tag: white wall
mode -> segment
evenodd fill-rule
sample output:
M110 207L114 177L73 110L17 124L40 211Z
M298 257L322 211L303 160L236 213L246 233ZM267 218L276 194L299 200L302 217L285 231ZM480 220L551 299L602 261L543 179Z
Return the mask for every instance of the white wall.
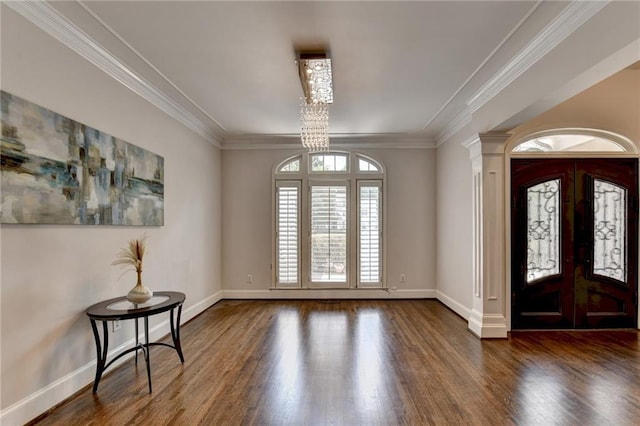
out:
M165 157L165 226L158 227L1 225L1 390L2 424L20 424L39 414L93 380L96 354L90 323L84 312L88 306L103 299L124 295L135 283L134 274L128 274L118 281L121 271L111 265L117 251L131 239L146 232L150 238L143 276L143 282L153 290L177 290L187 294L183 319L191 317L215 302L221 296L221 156L218 149L134 94L12 11L2 6L1 87L6 91ZM114 348L133 337L132 323L125 323L120 331L113 335L110 347ZM158 316L149 324L152 329L168 319ZM169 331L166 325L155 334L165 334Z
M299 151L293 150L223 150L223 157L223 271L224 297L294 298L304 297L435 297L435 151L426 149L362 149L357 151L369 155L384 164L387 172L387 268L388 286L397 286L397 290L389 294L378 290L367 293L362 291L304 291L290 290L268 291L271 284L272 223L272 188L271 177L273 166ZM247 283L247 274L253 274L254 283ZM406 283L400 283L400 274L406 274Z
M438 147L437 154L437 263L436 267L438 299L444 303L464 318L468 318L472 304L472 195L472 184L471 163L468 150L462 146L459 142L452 140Z

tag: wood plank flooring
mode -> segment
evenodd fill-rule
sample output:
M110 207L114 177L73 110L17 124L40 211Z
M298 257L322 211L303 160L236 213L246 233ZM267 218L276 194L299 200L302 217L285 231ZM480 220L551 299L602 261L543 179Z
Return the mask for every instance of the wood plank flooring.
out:
M631 425L640 422L640 348L638 331L513 332L509 339L480 341L466 330L466 322L435 300L396 300L384 301L222 301L182 327L182 344L186 362L182 365L173 349L152 347L153 394L147 394L145 362L128 361L103 377L97 395L88 387L32 424L45 425L444 425L553 425Z

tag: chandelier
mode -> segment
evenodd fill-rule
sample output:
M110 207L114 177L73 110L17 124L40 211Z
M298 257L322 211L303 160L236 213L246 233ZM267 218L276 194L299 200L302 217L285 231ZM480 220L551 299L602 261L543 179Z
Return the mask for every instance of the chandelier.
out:
M301 103L301 141L303 146L313 152L329 151L329 113L328 104L333 103L331 61L325 53L316 53L312 54L300 54L297 62L299 74L303 89L304 97Z

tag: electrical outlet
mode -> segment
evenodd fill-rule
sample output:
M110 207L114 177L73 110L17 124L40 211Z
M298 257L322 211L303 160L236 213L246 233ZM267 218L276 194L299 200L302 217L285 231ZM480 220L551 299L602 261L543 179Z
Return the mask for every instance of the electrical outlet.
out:
M247 283L253 283L253 276L252 274L248 274L247 277Z
M113 332L117 332L121 327L120 320L115 320L113 321L112 322L112 330Z

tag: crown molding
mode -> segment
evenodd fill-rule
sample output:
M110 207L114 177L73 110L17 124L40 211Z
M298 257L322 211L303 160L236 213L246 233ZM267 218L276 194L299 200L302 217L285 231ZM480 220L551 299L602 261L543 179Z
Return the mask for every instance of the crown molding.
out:
M573 0L565 9L520 51L516 56L481 87L466 103L472 114L492 99L535 64L543 57L555 48L570 35L607 5L610 0L600 1L587 1Z
M512 37L538 8L542 4L544 0L537 0L537 1L500 42L475 69L450 97L431 118L425 125L424 130L428 129L431 124L435 122L452 103L458 96L485 66L496 54ZM459 128L448 135L446 135L449 125L437 136L438 146L445 142L451 136L456 133ZM460 115L465 114L463 113L455 117L453 121L457 119L461 119ZM465 113L470 115L470 113L466 112Z
M3 3L57 40L74 51L120 83L149 102L153 105L214 145L220 148L218 131L195 116L163 92L128 67L107 50L76 26L59 12L44 1L12 1Z
M469 151L469 159L473 160L481 155L481 143L479 134L474 134L459 144Z
M436 135L436 146L438 147L445 143L448 139L457 133L463 128L468 125L472 123L472 117L467 108L465 108L448 123L443 130Z
M466 139L459 144L466 149L470 149L476 144L480 142L480 138L479 134L474 134Z
M430 137L426 136L422 137L411 136L404 134L393 135L393 134L384 135L372 134L331 135L330 139L330 146L333 148L345 148L350 149L373 148L412 149L436 149L435 141ZM302 146L298 135L256 135L245 135L229 136L224 139L221 148L225 150L273 149L300 149Z

